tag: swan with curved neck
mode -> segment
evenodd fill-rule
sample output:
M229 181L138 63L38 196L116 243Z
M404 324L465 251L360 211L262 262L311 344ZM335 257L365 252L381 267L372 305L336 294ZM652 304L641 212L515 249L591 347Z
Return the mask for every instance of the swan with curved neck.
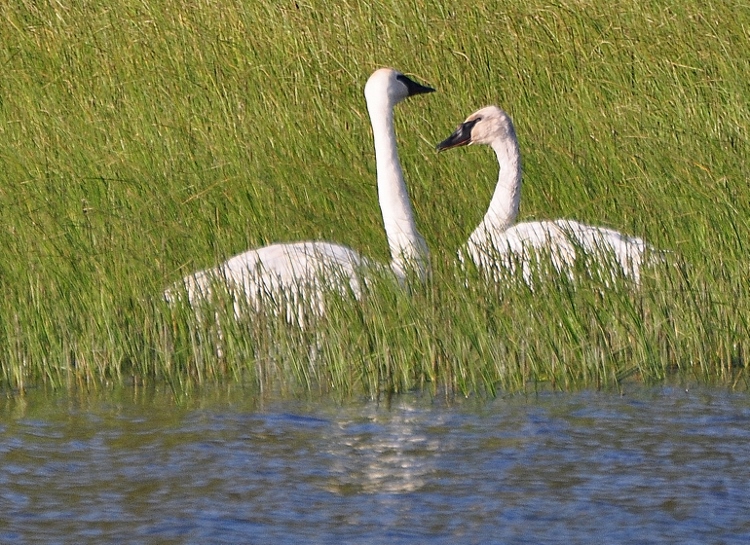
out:
M286 313L289 320L295 315L301 320L308 309L317 314L324 313L323 296L325 291L352 292L358 297L361 293L360 281L368 269L380 269L379 265L372 262L351 248L321 240L293 243L275 244L242 253L213 268L188 275L164 293L168 301L178 299L180 291L185 290L191 303L211 297L213 287L225 285L235 300L235 313L242 312L236 295L242 295L257 308L263 299L278 301L279 295L287 301ZM422 280L428 268L428 249L416 226L398 155L393 119L393 110L396 105L410 96L433 92L432 88L421 85L395 70L388 68L381 68L373 73L367 81L364 92L374 137L379 200L391 255L391 269L399 281L404 282L411 273Z
M611 264L617 264L623 273L638 283L640 279L640 270L650 252L655 256L659 253L640 238L627 236L614 230L562 219L515 224L519 209L522 180L520 149L513 124L508 114L496 106L488 106L473 113L446 139L436 146L439 151L472 144L490 145L495 152L500 169L498 180L490 205L482 221L469 237L465 250L478 267L484 269L499 268L513 269L520 262L525 280L529 283L532 275L532 259L546 252L559 272L571 273L576 261L586 256L597 260L612 273Z

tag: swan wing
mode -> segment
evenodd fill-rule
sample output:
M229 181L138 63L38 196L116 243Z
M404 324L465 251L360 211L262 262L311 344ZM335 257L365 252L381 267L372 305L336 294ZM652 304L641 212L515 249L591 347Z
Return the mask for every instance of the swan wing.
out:
M248 303L256 310L263 304L285 305L288 318L294 315L302 317L309 308L319 315L324 312L324 294L331 291L360 297L362 293L362 279L365 271L379 267L348 247L326 242L300 242L291 244L275 244L238 254L216 267L191 274L165 292L165 297L169 302L179 299L180 293L186 293L188 301L193 305L213 297L217 289L226 290L235 302L235 313L239 315Z
M511 272L521 266L525 282L530 282L535 268L549 260L558 273L567 273L570 277L577 263L585 266L590 273L601 276L600 271L608 271L610 276L616 275L617 268L637 282L640 280L640 270L649 252L659 253L640 238L628 236L608 228L592 226L569 220L525 222L500 231L475 232L469 239L468 248L470 256L480 269L503 268Z

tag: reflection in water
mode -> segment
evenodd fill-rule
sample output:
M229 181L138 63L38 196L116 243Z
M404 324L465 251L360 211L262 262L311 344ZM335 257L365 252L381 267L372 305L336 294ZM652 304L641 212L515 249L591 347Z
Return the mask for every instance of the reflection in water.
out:
M239 392L197 396L181 403L154 392L108 392L99 396L38 395L0 400L0 543L324 543L577 543L750 543L750 399L746 394L666 388L636 392L624 397L590 393L513 397L484 404L471 401L451 405L424 397L402 397L388 407L365 401L339 405L326 401L265 403Z
M373 405L358 413L356 420L346 419L328 430L327 453L333 462L327 490L341 494L414 492L426 486L435 470L435 462L439 454L440 441L438 437L429 435L419 412L407 406L395 411L385 411ZM435 418L440 419L442 415L437 414Z

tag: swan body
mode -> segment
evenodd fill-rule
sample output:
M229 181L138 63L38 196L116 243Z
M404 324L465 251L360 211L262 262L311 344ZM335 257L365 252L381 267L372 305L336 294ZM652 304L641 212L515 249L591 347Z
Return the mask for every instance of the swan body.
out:
M308 309L319 316L324 313L323 295L330 291L361 296L364 276L369 272L388 271L381 265L373 262L345 246L319 240L293 243L274 244L242 253L213 268L190 274L165 291L165 298L172 303L184 292L191 304L212 298L215 289L227 290L234 301L235 313L241 314L243 306L258 309L269 302L277 308L284 308L290 323L295 318L301 322ZM421 279L425 274L428 266L428 249L416 226L397 151L393 114L394 106L409 96L435 91L413 81L397 71L389 68L381 68L371 75L365 87L365 96L374 136L379 199L392 259L390 269L402 283L412 271Z
M458 255L463 261L466 254L481 270L506 270L513 271L520 265L525 282L531 283L535 265L540 264L540 258L548 256L557 271L571 275L576 263L589 259L598 262L598 272L607 271L613 275L620 269L621 273L639 283L641 267L660 253L641 239L625 235L614 230L563 219L515 224L519 209L522 180L520 149L513 124L506 112L496 106L488 106L473 113L451 135L437 146L438 151L471 144L483 144L491 146L496 154L500 169L498 180L490 205L482 221L470 236L466 245ZM584 264L589 269L591 261Z
M321 316L325 310L324 297L325 292L351 293L358 298L362 295L363 272L380 267L348 247L332 243L307 241L287 244L274 244L234 256L217 267L188 275L179 283L165 292L168 302L178 299L181 292L185 291L191 304L212 298L216 289L224 290L233 298L235 315L240 316L249 305L251 310L259 312L265 304L277 309L283 309L289 322L303 323L307 310Z

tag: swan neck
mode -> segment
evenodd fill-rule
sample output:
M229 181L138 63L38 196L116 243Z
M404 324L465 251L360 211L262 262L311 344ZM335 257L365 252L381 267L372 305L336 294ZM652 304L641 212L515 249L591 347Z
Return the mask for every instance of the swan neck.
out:
M475 232L501 232L512 226L516 221L519 212L522 180L522 172L519 148L515 135L512 131L503 138L495 141L490 145L495 152L499 167L498 181L488 209L483 220Z
M393 107L384 104L374 106L368 102L368 107L374 136L379 202L392 260L391 265L394 272L399 278L404 279L413 272L423 279L427 269L427 248L424 240L416 228L415 220L398 155L393 118Z

